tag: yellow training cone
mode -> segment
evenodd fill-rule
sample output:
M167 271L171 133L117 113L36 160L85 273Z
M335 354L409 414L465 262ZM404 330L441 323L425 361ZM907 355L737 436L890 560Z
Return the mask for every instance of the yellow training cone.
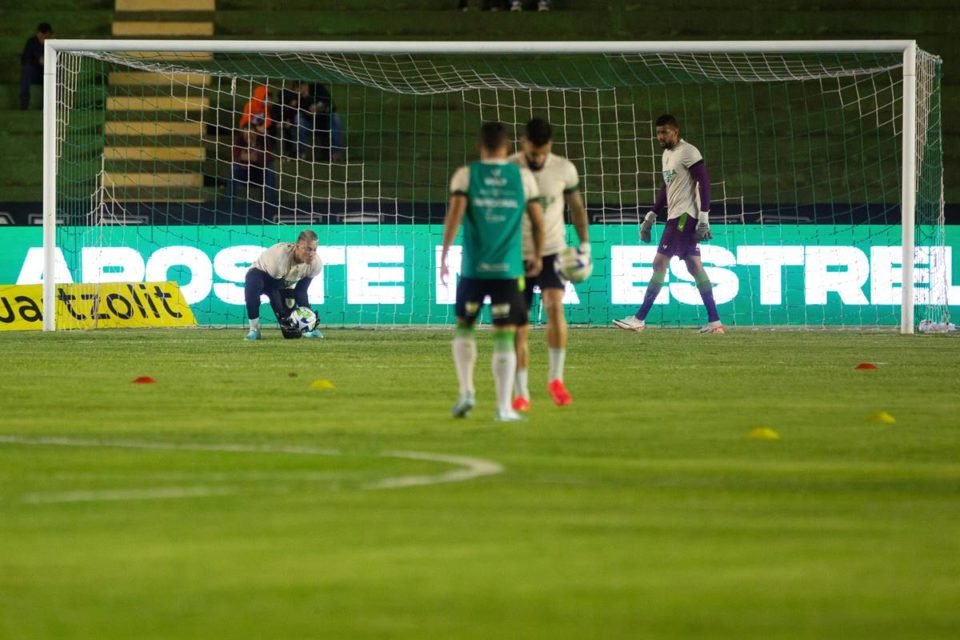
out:
M780 435L770 427L762 426L752 429L749 433L749 438L761 440L780 440Z
M872 414L868 417L868 421L873 422L885 424L892 424L896 423L895 417L891 414L885 411L880 411Z
M310 384L310 388L315 389L330 389L334 388L334 384L330 381L326 379L317 379Z

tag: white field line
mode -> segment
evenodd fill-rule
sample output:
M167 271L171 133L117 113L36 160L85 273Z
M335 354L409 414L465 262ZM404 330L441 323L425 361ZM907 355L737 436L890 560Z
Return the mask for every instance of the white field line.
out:
M235 443L211 444L196 444L131 440L88 440L60 437L31 437L16 435L0 435L0 443L30 446L52 446L86 448L120 448L124 449L273 454L319 456L345 456L337 449L290 445L250 445ZM496 462L480 458L415 451L386 451L369 455L377 457L429 461L460 467L440 474L390 477L362 486L367 489L391 489L466 481L477 478L501 473L504 467ZM235 492L227 488L201 487L185 488L129 489L97 491L82 491L30 494L23 497L24 501L33 503L160 499L221 495Z
M412 451L385 451L379 455L386 457L439 462L464 467L437 475L410 476L387 478L368 485L366 488L377 489L384 489L401 488L434 484L467 481L478 477L498 474L503 471L502 465L493 461L470 457Z
M222 487L215 487L196 486L192 487L169 487L142 489L127 489L88 491L78 491L33 493L22 495L22 501L26 503L39 504L84 502L145 500L216 496L237 493L233 489Z

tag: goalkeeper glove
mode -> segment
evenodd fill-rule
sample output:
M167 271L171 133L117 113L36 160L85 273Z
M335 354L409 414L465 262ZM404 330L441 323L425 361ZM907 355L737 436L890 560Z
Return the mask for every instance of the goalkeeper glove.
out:
M586 241L580 243L579 248L580 252L589 255L591 254L591 247L590 242Z
M712 239L712 235L709 220L709 212L701 212L698 223L695 230L697 241L708 241Z
M646 214L640 227L640 240L644 243L651 243L651 235L652 229L656 221L656 214L652 211L646 212Z
M300 330L295 325L289 315L279 319L280 328L283 338L288 339L297 339L302 337Z

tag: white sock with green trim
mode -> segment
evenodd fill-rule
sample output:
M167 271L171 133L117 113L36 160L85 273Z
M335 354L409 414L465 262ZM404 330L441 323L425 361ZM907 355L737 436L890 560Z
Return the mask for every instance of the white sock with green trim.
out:
M472 329L456 329L452 347L452 351L459 384L459 392L461 396L474 393L474 370L477 354L477 350L474 332Z
M491 363L491 367L495 383L498 410L502 412L508 412L512 410L511 401L511 394L514 384L516 369L515 336L514 332L501 332L493 333L494 347Z

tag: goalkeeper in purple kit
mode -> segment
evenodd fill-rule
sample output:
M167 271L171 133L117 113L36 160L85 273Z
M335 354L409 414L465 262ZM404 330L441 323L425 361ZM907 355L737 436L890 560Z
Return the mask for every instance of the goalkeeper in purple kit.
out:
M710 192L709 176L702 155L698 149L680 137L677 121L672 115L665 114L656 119L657 141L663 150L662 169L664 181L659 190L652 210L647 213L640 227L640 240L649 244L657 215L666 207L667 221L653 263L653 275L647 287L642 305L634 315L620 320L613 320L613 324L621 329L638 332L645 330L645 319L663 286L670 258L676 256L685 262L688 271L693 277L707 312L709 322L700 329L700 333L725 333L719 317L710 281L702 265L699 242L712 239L709 220Z

